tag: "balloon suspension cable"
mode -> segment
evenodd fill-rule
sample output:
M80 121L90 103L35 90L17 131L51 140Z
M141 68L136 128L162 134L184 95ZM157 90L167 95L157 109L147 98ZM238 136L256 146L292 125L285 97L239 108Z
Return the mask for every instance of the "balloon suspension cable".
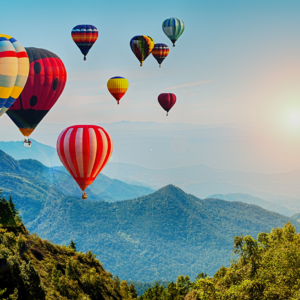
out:
M86 61L86 56L84 56L84 61Z

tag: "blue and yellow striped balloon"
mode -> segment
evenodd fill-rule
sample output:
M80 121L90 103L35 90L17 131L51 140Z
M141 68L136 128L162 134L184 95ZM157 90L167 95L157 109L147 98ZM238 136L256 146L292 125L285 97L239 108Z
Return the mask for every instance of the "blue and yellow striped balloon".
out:
M185 29L185 27L184 23L181 19L177 18L169 18L164 21L162 25L162 28L164 32L173 43L173 47L175 47L175 43L179 38L181 36Z
M29 71L29 61L27 53L24 47L16 40L10 36L2 34L0 34L0 116L2 116L10 107L20 95L26 83L28 77Z

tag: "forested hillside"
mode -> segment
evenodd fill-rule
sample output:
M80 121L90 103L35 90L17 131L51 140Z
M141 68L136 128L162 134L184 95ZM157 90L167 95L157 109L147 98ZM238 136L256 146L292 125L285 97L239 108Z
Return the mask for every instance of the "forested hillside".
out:
M271 229L276 226L283 226L286 221L297 222L287 217L263 209L258 206L235 202L213 199L201 200L191 195L186 194L178 188L170 185L152 194L136 199L111 203L105 202L86 202L74 197L65 197L55 202L51 202L35 220L28 225L31 232L36 232L42 237L60 244L66 244L70 239L74 239L81 251L91 250L100 256L104 267L114 274L118 274L123 279L148 282L160 279L165 280L174 280L181 274L189 275L193 279L199 272L205 272L212 276L221 265L227 266L231 258L232 240L236 235L245 234L256 235L260 232Z
M89 251L86 253L76 251L76 244L72 243L68 247L55 245L34 235L29 234L19 218L11 201L7 201L0 196L0 210L1 214L0 225L0 299L36 300L51 299L86 299L119 300L134 299L138 297L133 285L128 286L126 281L120 281L120 279L105 271L101 263L96 259L96 255Z

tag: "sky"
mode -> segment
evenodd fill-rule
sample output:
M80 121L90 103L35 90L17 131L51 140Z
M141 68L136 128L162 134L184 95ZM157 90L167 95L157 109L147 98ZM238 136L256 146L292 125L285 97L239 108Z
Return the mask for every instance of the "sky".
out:
M237 124L253 123L256 131L259 126L266 136L272 135L272 142L264 143L265 151L282 143L287 143L295 158L300 147L300 61L299 15L300 2L296 0L283 1L271 0L256 0L246 1L228 0L150 1L57 1L6 1L1 18L1 32L13 36L26 47L38 47L47 49L57 54L63 61L67 69L68 77L66 88L56 104L44 119L43 124L87 124L110 123L124 121L139 122L180 123L204 125L232 123ZM149 55L142 68L130 48L129 43L134 35L150 35L156 43L165 43L169 45L170 53L160 68L153 57ZM74 26L85 23L95 25L99 31L99 37L84 62L81 54L71 37L71 31ZM170 17L177 17L185 21L185 31L173 48L161 28L162 21ZM114 76L125 76L129 82L129 89L118 105L106 89L107 80ZM157 101L158 95L164 92L171 92L177 95L177 102L167 117ZM4 129L11 126L11 121L5 114L0 120L0 126ZM291 155L287 149L282 155ZM296 160L295 165L300 166L300 161ZM37 127L36 134L42 134ZM261 142L261 136L256 142Z

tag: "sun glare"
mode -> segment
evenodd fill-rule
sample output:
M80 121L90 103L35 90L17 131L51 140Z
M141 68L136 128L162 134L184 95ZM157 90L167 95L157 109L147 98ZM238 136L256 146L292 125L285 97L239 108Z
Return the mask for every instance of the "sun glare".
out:
M300 116L299 112L292 112L289 116L288 120L290 125L290 126L294 127L298 127L300 124Z

